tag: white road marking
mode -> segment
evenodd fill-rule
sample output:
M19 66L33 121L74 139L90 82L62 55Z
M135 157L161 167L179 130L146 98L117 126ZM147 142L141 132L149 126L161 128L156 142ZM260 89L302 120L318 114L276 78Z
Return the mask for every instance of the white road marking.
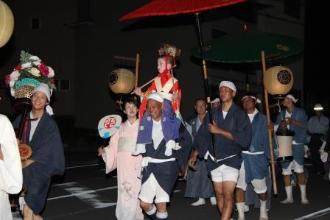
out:
M87 164L74 166L66 167L66 170L72 169L86 167L97 166L100 164L96 163L92 163L94 164Z
M307 215L294 219L295 220L301 220L314 219L318 217L320 217L327 214L330 214L330 207L328 207L328 208L320 210L316 212L311 213Z
M54 197L49 198L47 199L48 201L60 199L65 198L74 197L74 196L79 198L84 196L86 194L92 194L97 192L110 190L115 189L117 189L117 186L110 186L112 187L107 187L99 189L93 190L88 190L88 188L84 187L77 187L63 188L67 191L71 193L69 195L65 195Z
M59 185L66 191L70 193L69 194L50 198L46 199L49 201L55 200L72 197L76 197L83 201L87 203L94 208L104 208L114 206L116 205L116 202L103 202L97 192L115 189L117 189L117 186L112 186L94 190L84 186L79 186L81 185L76 182L70 182Z

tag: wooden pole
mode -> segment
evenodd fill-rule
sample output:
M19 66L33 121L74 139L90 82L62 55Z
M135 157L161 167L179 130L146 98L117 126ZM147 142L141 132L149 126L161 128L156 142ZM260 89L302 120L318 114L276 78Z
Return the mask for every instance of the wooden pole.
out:
M272 181L273 187L274 195L277 195L278 191L277 190L276 176L275 169L275 164L273 147L272 136L272 130L269 126L268 129L268 136L270 152L271 166ZM267 118L267 123L268 125L271 123L270 116L269 106L268 97L268 93L264 85L264 90L265 106ZM263 78L265 77L266 69L265 56L265 52L263 51L261 52L262 70L263 74Z
M136 55L136 61L135 59L136 64L135 67L135 88L139 87L138 86L139 72L140 56L138 52Z

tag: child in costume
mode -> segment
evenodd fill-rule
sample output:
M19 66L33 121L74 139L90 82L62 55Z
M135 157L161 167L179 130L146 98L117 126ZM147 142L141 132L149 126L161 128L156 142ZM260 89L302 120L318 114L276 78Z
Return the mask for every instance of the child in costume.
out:
M147 99L148 95L154 92L157 92L162 95L162 97L170 101L172 105L173 110L177 117L181 119L180 110L181 94L181 90L178 79L173 76L173 70L176 66L176 59L180 56L181 50L177 48L173 45L168 44L164 44L158 51L159 55L157 62L158 76L155 77L152 83L146 92L142 93L141 88L135 88L134 93L142 97L141 105L139 111L139 118L142 119L145 111L146 111Z

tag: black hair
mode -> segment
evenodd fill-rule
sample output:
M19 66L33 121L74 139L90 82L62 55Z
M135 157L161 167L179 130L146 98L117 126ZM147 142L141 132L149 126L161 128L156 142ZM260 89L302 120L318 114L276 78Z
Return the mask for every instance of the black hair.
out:
M195 99L194 104L196 105L198 101L202 101L206 103L204 104L207 104L206 99L202 97L199 97Z
M138 96L134 95L129 95L125 97L123 101L123 109L125 109L125 107L126 103L130 103L134 104L138 109L140 105L140 98Z

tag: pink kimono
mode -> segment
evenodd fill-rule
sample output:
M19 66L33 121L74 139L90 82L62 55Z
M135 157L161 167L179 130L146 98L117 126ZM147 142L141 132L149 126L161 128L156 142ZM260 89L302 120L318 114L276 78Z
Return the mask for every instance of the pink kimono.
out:
M128 121L124 122L116 133L111 137L109 146L105 147L105 153L101 154L106 165L106 174L117 168L118 196L116 210L116 217L120 220L143 220L144 218L139 202L138 196L141 186L141 181L140 177L141 171L141 166L142 156L132 156L132 153L135 149L139 124L139 120L137 120L132 124Z

